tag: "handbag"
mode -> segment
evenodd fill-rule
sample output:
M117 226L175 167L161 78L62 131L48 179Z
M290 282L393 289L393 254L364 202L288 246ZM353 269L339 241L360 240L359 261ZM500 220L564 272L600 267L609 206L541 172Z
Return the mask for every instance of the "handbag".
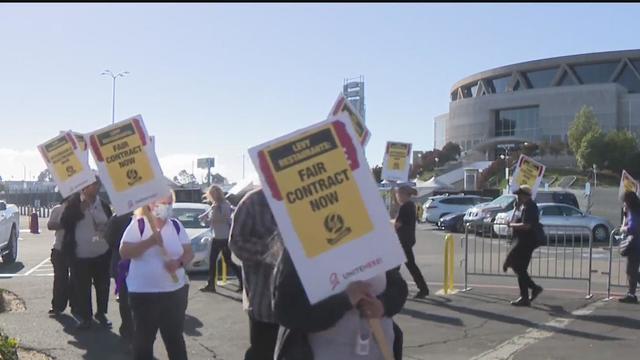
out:
M547 240L546 235L543 229L543 225L539 223L536 227L535 234L535 248L536 248L547 245Z
M634 240L634 236L632 235L626 235L620 243L619 248L620 255L624 257L628 257L632 252L632 245Z

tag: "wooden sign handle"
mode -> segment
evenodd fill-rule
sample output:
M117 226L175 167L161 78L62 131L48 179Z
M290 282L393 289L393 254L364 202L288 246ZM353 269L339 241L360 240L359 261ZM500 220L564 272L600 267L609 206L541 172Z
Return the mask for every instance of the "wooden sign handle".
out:
M143 208L143 215L147 220L150 224L153 235L156 235L161 237L161 235L154 225L149 210L148 206L145 205ZM179 279L175 272L171 273L172 280L176 283L180 282L179 281ZM161 246L162 251L164 256L167 258L168 254L164 246Z
M381 324L380 319L369 319L369 323L373 334L376 341L377 342L383 356L384 360L394 360L393 352L389 347L389 343L388 343Z

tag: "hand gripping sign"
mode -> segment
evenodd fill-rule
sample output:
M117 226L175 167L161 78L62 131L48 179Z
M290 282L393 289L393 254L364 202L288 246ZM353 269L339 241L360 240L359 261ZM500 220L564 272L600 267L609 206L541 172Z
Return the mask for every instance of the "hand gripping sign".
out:
M341 114L325 121L249 149L251 158L259 174L267 198L287 248L298 272L311 304L344 290L351 281L366 280L402 264L406 260L397 237L388 220L388 215L366 161L362 147L358 143L350 120L346 114Z
M513 192L523 185L527 185L531 187L532 193L532 198L535 198L545 170L545 166L525 155L521 155L519 159L509 188L511 193Z
M365 147L370 139L371 134L365 124L364 121L359 113L342 93L340 93L330 112L329 117L336 116L344 111L347 114L352 123L354 129L359 140L361 145Z
M619 189L619 196L620 200L622 200L625 192L628 191L635 192L636 194L640 192L640 184L630 175L623 169Z
M82 151L76 139L72 133L68 131L60 134L54 138L38 146L39 151L54 179L62 196L66 197L94 182L95 182L95 176L88 164L88 158L83 157Z
M412 145L408 143L392 142L387 142L385 153L383 161L382 178L383 180L400 182L407 182L408 180L410 168L410 154Z

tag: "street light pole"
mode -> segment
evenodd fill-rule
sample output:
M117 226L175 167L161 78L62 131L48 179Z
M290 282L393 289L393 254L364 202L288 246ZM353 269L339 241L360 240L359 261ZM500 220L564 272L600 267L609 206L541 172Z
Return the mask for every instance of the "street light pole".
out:
M116 78L120 77L124 77L124 76L129 74L128 70L117 74L115 74L110 70L107 69L100 74L102 75L106 75L111 77L112 79L112 124L114 124L115 120L115 110L116 88Z

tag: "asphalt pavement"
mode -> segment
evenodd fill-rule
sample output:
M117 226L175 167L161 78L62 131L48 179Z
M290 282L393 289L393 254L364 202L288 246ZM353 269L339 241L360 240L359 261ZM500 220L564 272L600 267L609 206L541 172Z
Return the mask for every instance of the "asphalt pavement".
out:
M586 282L577 280L556 280L534 279L545 287L545 291L531 308L513 308L507 302L517 296L516 279L511 276L471 276L468 280L472 290L446 296L433 295L442 287L444 234L428 225L418 225L416 259L430 286L432 294L425 300L408 299L404 310L394 318L404 331L404 359L601 359L611 356L635 358L640 326L640 305L626 305L603 300L606 296L606 260L594 262L593 283L593 298L585 300ZM46 314L50 306L52 282L52 270L48 259L53 234L45 230L37 236L22 230L19 245L19 262L9 266L0 265L0 287L14 292L24 299L27 309L21 313L7 313L0 315L0 327L10 335L18 338L23 346L45 352L56 359L73 360L81 359L100 360L130 359L131 355L120 341L116 331L120 323L115 296L111 297L108 316L114 323L113 329L102 329L97 323L91 330L83 332L75 330L73 319L67 315L55 320ZM240 294L234 292L237 284L233 280L217 294L202 293L197 290L206 283L204 274L192 275L185 328L185 335L190 359L241 359L248 344L248 320L242 309ZM455 242L456 258L455 277L456 287L461 290L464 282L460 234ZM155 345L157 359L168 359L159 335ZM411 296L417 289L403 266L403 272L410 285ZM600 248L593 253L600 259L607 256L609 250ZM624 289L615 287L615 293L620 294Z

